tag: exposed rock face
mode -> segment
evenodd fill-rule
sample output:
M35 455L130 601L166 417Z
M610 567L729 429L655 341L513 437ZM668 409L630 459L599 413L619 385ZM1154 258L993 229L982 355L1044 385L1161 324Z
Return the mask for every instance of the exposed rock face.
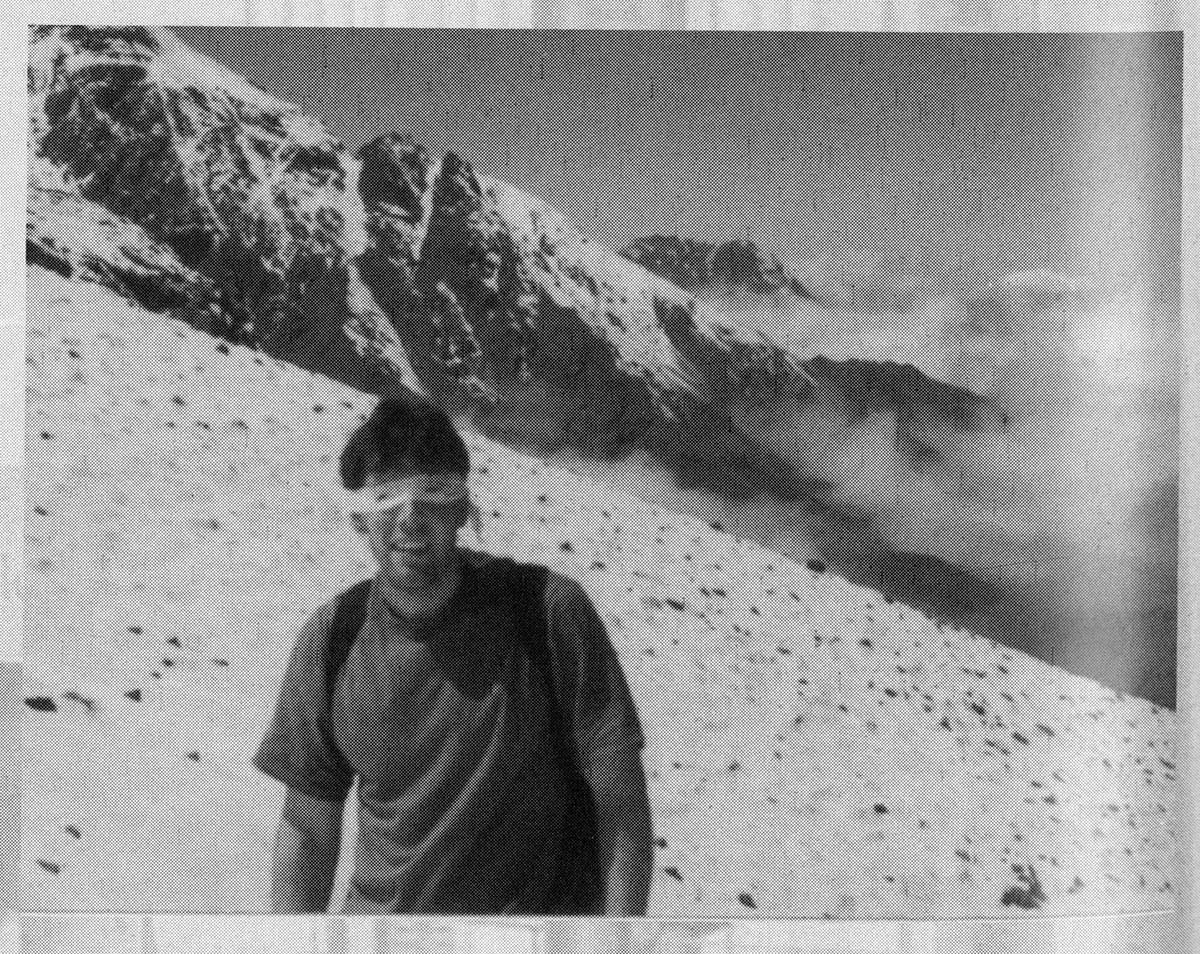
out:
M417 292L429 303L428 316L438 336L439 354L449 371L462 361L474 372L474 382L482 383L482 391L492 397L509 381L529 381L536 335L536 293L524 264L500 215L487 203L482 187L469 165L452 153L445 156L429 194L430 211L424 240L416 269Z

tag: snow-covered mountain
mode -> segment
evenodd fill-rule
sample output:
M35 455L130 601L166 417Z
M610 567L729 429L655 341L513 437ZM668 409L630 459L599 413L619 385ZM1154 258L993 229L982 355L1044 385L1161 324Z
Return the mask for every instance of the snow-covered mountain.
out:
M472 410L486 430L513 426L540 451L565 446L590 453L644 450L694 474L693 448L700 440L709 481L725 490L731 473L745 472L746 484L778 481L793 468L735 426L739 410L810 390L816 377L841 392L836 368L828 363L811 367L763 334L717 325L678 287L583 238L547 204L478 173L453 154L432 160L419 145L397 134L383 135L351 156L315 122L190 50L169 31L129 28L35 27L30 51L30 257L61 269L80 268L148 305L186 309L199 326L374 392L405 386ZM717 275L736 280L749 266L732 246L715 250ZM966 394L918 376L922 388L909 388L909 400L964 399ZM536 431L520 426L531 403L540 411ZM93 234L118 221L124 241ZM763 283L773 270L760 261Z
M167 29L52 26L31 29L28 261L61 274L99 282L142 306L367 393L422 392L465 416L486 436L543 455L591 461L645 460L665 476L676 507L799 556L809 552L849 579L1128 690L1174 704L1172 477L1137 470L1151 456L1138 443L1171 427L1137 428L1139 401L1080 386L1080 375L1133 376L1110 346L1111 367L1096 361L1095 343L1081 335L1064 348L1009 330L1034 327L1009 292L926 321L912 302L870 321L845 302L879 298L851 285L801 284L751 247L733 243L710 250L649 241L627 252L666 272L677 266L772 299L782 312L731 303L703 287L692 293L583 237L547 203L481 173L453 153L435 158L402 133L385 132L352 155L319 124L192 50ZM1124 613L1111 643L1096 651L1096 622ZM1072 439L1129 432L1130 440L1093 441L1076 454ZM1124 507L1116 520L1099 521L1092 511ZM1116 318L1108 339L1133 340ZM1047 319L1058 329L1077 319L1055 313ZM1026 353L1042 361L1033 374L1023 370ZM1120 448L1116 458L1099 458L1100 445Z

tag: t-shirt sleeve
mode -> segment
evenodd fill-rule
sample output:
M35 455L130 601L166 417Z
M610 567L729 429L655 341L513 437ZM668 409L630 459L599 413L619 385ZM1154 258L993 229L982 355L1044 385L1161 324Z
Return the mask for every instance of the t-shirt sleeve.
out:
M547 589L547 612L551 637L555 644L564 711L572 712L574 735L581 762L586 764L592 754L613 745L621 745L641 749L645 743L641 722L618 657L595 606L581 585L573 579L551 574Z
M286 785L314 798L329 801L343 801L353 781L353 770L338 751L333 738L326 674L329 633L335 601L330 601L315 612L299 633L283 678L274 717L253 759L255 767Z

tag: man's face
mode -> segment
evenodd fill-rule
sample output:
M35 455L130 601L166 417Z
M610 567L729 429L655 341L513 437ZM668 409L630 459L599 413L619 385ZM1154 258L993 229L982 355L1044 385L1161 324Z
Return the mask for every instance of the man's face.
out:
M392 585L402 589L419 589L434 583L452 567L457 556L457 534L468 518L469 503L462 475L406 473L368 477L364 490L357 493L356 512L352 509L352 518L357 529L366 536L373 554Z

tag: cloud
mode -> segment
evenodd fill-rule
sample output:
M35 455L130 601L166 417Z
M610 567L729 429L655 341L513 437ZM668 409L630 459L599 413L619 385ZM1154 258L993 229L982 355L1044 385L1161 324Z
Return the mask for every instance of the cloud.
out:
M1072 276L1024 271L971 291L932 297L909 310L829 309L825 326L815 311L776 316L775 327L806 355L831 350L834 357L910 357L925 375L979 395L981 411L969 423L953 420L916 397L906 406L867 395L805 394L773 417L774 425L754 435L769 451L796 465L823 494L805 517L810 538L844 555L843 570L877 586L899 553L915 559L913 565L965 572L984 584L978 600L996 600L998 605L966 614L966 624L1066 664L1120 686L1152 678L1153 660L1136 661L1157 652L1174 659L1175 496L1178 477L1178 307L1137 288L1118 293L1096 291Z

